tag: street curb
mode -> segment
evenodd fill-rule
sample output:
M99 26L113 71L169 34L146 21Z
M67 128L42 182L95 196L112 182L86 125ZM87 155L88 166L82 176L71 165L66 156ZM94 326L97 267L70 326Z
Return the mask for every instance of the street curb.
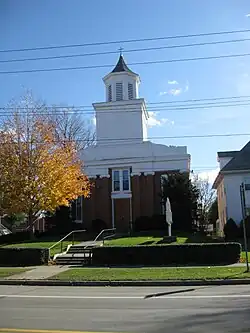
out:
M0 280L0 285L8 285L31 286L82 286L82 287L86 286L91 287L91 286L98 287L96 286L103 287L107 286L114 287L131 287L136 286L147 287L159 287L164 286L168 287L181 286L205 286L236 285L246 285L250 284L250 279L236 279L214 280L163 280L141 281L71 281L49 280Z

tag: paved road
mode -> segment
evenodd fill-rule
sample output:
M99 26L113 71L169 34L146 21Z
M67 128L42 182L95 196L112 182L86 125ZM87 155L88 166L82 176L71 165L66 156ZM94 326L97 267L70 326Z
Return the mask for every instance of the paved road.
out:
M187 332L211 333L224 332L250 332L250 286L235 286L180 288L134 288L94 287L88 288L84 287L52 287L0 286L0 332L22 333L31 332L40 333L42 329L50 332L63 330L87 332L140 332L161 333L174 332L178 333Z

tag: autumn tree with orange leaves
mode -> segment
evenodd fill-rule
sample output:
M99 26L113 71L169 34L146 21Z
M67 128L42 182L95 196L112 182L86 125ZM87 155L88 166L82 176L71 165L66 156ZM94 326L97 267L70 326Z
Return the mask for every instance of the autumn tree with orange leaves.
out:
M55 124L39 113L28 109L27 112L16 111L6 118L1 127L0 140L0 215L6 214L25 213L28 218L29 227L31 226L39 212L44 211L54 212L59 206L69 206L72 200L76 199L80 196L88 196L90 187L88 180L83 171L83 165L77 153L75 142L72 140L59 140L54 127Z

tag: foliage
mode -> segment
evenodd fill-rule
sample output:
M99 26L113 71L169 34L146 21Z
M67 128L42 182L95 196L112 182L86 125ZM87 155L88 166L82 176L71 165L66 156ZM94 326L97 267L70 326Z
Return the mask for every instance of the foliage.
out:
M48 263L49 257L49 250L44 248L0 248L0 266L10 266L14 267L21 266L23 267L28 266L43 265Z
M70 213L70 207L64 206L60 206L53 212L52 213L48 212L46 213L45 224L46 225L45 229L50 231L50 233L59 234L65 234L71 231L72 229L72 219Z
M91 125L88 125L84 118L83 119L81 115L77 109L69 107L61 109L57 107L49 111L50 112L48 116L50 121L54 124L55 134L56 140L61 141L66 141L74 142L76 147L77 151L81 151L91 145L95 142L95 134Z
M196 188L198 192L198 201L197 199L198 207L198 219L199 229L200 231L205 232L209 223L210 223L209 218L209 212L212 205L215 199L215 192L212 188L210 183L209 183L208 179L204 179L200 178L197 174L193 178L193 183Z
M232 218L230 218L225 225L224 228L225 239L228 240L234 240L238 238L239 236L239 228L235 222Z
M28 104L26 113L17 108L4 122L0 136L0 182L1 192L0 208L2 214L14 214L22 212L28 216L30 226L41 211L55 211L58 206L68 206L71 201L82 195L87 196L89 192L89 183L82 171L83 167L82 163L77 153L76 147L73 140L58 140L55 124L42 115L34 104Z
M96 219L94 220L93 220L91 224L92 226L92 230L94 233L98 233L102 231L103 229L107 229L107 225L105 221L101 219Z
M165 221L165 216L163 215L154 215L151 217L145 216L141 216L135 219L134 223L133 224L133 231L136 232L144 231L157 230L163 230L167 229L167 225Z
M175 172L171 172L163 179L162 186L163 191L162 198L165 203L168 196L170 200L173 218L173 229L184 231L191 231L193 227L193 223L196 218L197 212L197 202L199 193L197 189L194 185L189 178L189 174L185 173Z
M250 239L250 216L247 216L245 220L246 234L247 238ZM243 238L244 236L243 225L243 221L240 222L239 231L240 237Z
M155 246L107 247L94 248L93 250L92 265L141 265L145 266L176 265L218 265L235 263L239 261L241 252L241 245L238 243L202 243L198 244L181 244L177 245Z
M208 219L209 223L213 224L215 227L216 223L216 222L218 218L218 201L217 197L216 197L210 207L208 213Z
M6 235L2 235L0 238L0 244L8 244L22 242L30 240L31 235L30 234L28 231L22 231L24 232L12 233Z
M23 222L25 221L25 214L23 213L12 213L12 214L4 216L4 225L11 229L12 231L12 228L18 226Z

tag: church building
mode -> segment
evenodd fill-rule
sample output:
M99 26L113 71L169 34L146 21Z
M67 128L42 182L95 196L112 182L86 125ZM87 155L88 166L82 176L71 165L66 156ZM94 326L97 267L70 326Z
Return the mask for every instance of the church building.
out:
M82 201L82 221L85 228L90 227L92 222L97 219L103 220L108 228L115 228L120 231L127 231L132 221L141 216L151 216L155 214L162 214L163 207L161 197L161 178L168 172L173 171L190 172L190 156L187 152L187 146L169 146L153 143L148 140L148 122L149 116L144 98L139 98L139 89L140 79L139 75L130 70L126 64L122 55L120 55L118 62L112 71L103 78L106 94L106 101L93 104L96 117L96 144L84 150L82 157L84 164L84 170L93 185L90 197Z

